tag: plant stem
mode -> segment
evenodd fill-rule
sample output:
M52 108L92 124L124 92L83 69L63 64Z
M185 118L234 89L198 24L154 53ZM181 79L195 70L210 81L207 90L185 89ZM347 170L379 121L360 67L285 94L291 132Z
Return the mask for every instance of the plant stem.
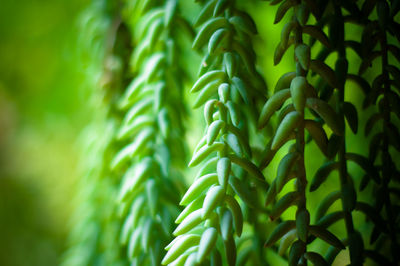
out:
M345 157L346 151L346 130L344 126L343 133L343 138L340 144L338 152L339 170L339 174L341 190L343 191L345 186L352 185L353 182L348 179L352 178L348 175L347 165L347 161ZM338 88L337 101L336 103L337 107L337 111L341 120L345 125L345 117L343 112L342 105L344 103L345 85L347 70L346 71L346 75L342 77L345 80L338 80ZM351 210L344 209L345 204L344 201L345 200L342 196L342 206L344 210L344 220L348 238L353 236L354 231L354 227L352 215ZM335 14L339 19L340 23L339 27L343 27L342 31L344 35L344 22L341 7L337 0L335 3ZM338 59L342 58L346 58L346 52L345 47L343 42L340 42L337 48L338 52ZM354 258L353 252L354 252L353 248L349 245L350 259L352 263L354 263L352 259ZM344 41L344 36L340 37L342 37Z
M384 198L384 203L388 221L389 233L391 240L391 250L393 262L395 263L399 261L399 257L398 253L400 249L396 239L395 218L392 211L392 207L388 185L389 185L391 179L392 171L391 156L389 152L389 146L388 131L390 120L390 107L388 97L389 97L388 93L390 90L389 76L386 70L388 63L388 55L386 31L383 27L381 34L380 42L382 54L382 72L385 81L383 85L383 118L384 116L383 130L382 161L382 195Z
M296 133L296 149L300 156L297 162L297 171L298 176L296 181L297 189L301 194L301 196L297 205L297 211L302 210L307 210L306 203L306 190L307 182L305 166L304 155L305 146L304 131L304 112L302 121L298 127ZM298 26L294 29L294 33L295 43L294 42L295 49L298 45L303 44L302 35L302 30L300 26ZM302 68L300 63L296 61L296 76L301 76L306 78L307 72ZM307 265L307 261L302 257L300 260L300 264ZM304 246L305 246L304 253L307 251L307 241L305 241ZM295 14L292 18L297 22L297 17ZM296 13L298 7L295 7L294 13Z

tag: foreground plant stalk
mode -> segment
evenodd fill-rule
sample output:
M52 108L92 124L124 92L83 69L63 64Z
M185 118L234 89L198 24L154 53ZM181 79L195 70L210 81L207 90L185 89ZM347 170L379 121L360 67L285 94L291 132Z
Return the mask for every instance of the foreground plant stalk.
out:
M253 21L247 14L235 8L235 1L206 1L195 22L195 26L202 25L193 43L193 48L199 50L206 46L208 51L203 60L198 79L190 91L197 94L194 104L194 109L203 106L204 116L207 124L206 135L199 141L189 166L202 165L194 182L181 200L181 204L186 206L177 219L178 226L174 232L176 238L167 248L168 252L163 260L162 264L179 265L195 265L203 263L235 265L237 258L237 249L234 232L238 238L242 234L244 219L239 199L253 208L260 208L254 187L255 183L262 188L267 186L263 175L251 160L251 150L248 137L248 130L256 111L257 95L263 97L261 91L263 83L255 69L254 53L251 49L251 36L257 32ZM245 264L244 258L239 257L238 260Z

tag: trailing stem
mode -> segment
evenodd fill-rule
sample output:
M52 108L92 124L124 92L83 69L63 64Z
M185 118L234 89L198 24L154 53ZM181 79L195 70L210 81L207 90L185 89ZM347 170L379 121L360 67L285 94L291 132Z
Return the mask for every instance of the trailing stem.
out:
M306 193L307 181L305 165L304 158L305 146L305 142L304 129L305 131L304 122L304 112L300 115L302 115L302 120L297 128L296 135L296 145L295 143L296 150L299 155L299 158L296 163L297 167L297 178L296 180L297 190L300 194L299 200L297 204L297 213L305 212L309 215L306 205ZM294 35L295 43L294 41L295 48L303 44L302 35L302 31L301 27L296 27L294 31ZM296 62L296 77L302 77L306 78L307 72L301 65L299 62ZM308 252L307 251L307 238L301 240L304 246L304 253ZM292 16L296 24L298 23L296 15ZM297 13L296 11L298 7L295 7L294 12ZM303 257L301 258L306 265L306 263Z
M334 13L335 19L332 23L337 23L336 27L341 30L337 31L343 36L339 36L337 44L338 59L336 65L337 82L338 86L337 91L336 108L339 116L343 124L345 123L345 115L343 111L345 101L344 97L345 93L345 84L347 77L348 66L344 41L345 36L344 21L341 8L339 1L334 0ZM352 214L353 206L349 207L348 199L344 195L348 194L348 190L354 191L353 181L352 181L347 169L346 146L346 130L344 126L342 140L339 145L338 153L339 169L339 177L340 181L342 206L344 213L344 220L348 238L355 238L354 233L354 228ZM362 261L358 257L355 262L355 257L353 243L358 239L351 239L349 243L350 261L356 265L361 265Z
M383 114L383 128L382 153L382 194L384 202L387 219L390 238L392 243L391 248L392 260L394 264L399 261L399 252L400 248L397 240L396 223L395 225L396 218L393 214L393 206L391 202L389 187L395 167L389 152L389 138L388 133L390 121L390 105L388 92L390 91L390 83L389 74L386 70L388 66L388 57L387 40L385 28L382 27L381 34L380 42L382 57L382 73L384 78L383 89L383 106L382 110Z

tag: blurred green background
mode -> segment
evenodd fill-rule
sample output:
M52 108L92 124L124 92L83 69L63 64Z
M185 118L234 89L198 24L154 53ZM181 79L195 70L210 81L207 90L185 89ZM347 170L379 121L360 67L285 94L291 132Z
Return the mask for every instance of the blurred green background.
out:
M79 133L88 120L88 113L84 112L85 102L79 80L82 76L77 50L78 16L89 2L84 0L6 0L0 2L0 229L0 265L5 266L34 265L57 265L61 254L65 248L67 234L70 226L68 222L73 204L74 184L77 179L78 150L75 143Z

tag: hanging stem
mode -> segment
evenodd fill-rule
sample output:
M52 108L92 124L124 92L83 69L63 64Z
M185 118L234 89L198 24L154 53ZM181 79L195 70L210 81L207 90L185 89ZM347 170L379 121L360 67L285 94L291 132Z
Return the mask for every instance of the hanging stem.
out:
M346 132L344 126L343 133L343 138L340 144L338 152L339 168L339 174L341 190L343 191L344 188L349 185L353 186L351 180L348 179L352 178L348 175L347 162L345 157L346 151ZM338 80L337 107L337 111L344 124L345 120L343 109L341 105L344 103L345 88L345 84L347 72L346 69L346 75L342 76L343 80ZM342 196L342 204L344 213L344 217L345 225L348 237L352 237L354 231L354 227L352 215L351 210L344 208L345 204L345 200ZM344 22L340 4L335 0L335 16L339 18L340 23L339 27L343 27L342 31L344 35ZM340 42L337 48L338 52L338 59L346 58L346 52L344 42ZM354 251L351 246L349 246L350 258L352 261ZM344 40L344 36L341 36L340 37Z
M300 156L297 162L297 174L298 174L296 182L298 192L302 193L301 194L299 201L297 205L297 210L307 210L306 205L306 190L307 182L305 166L304 157L305 144L304 131L304 112L302 121L298 127L296 133L296 149ZM300 26L299 26L294 29L295 49L298 45L303 44L302 34L302 30ZM296 61L296 76L299 77L299 76L306 77L306 71L302 68L300 63ZM307 244L305 241L304 246L305 246L304 253L307 251ZM306 265L306 261L302 257L301 262ZM297 21L296 15L294 15L293 20ZM294 14L296 14L296 9L299 7L295 7Z
M389 233L392 242L391 249L392 256L393 262L399 262L399 255L398 253L400 249L396 239L395 218L392 211L392 205L388 186L390 182L392 173L391 156L389 152L389 146L388 131L390 120L390 111L389 106L388 93L390 90L389 76L386 70L388 63L388 55L386 31L383 27L381 34L380 42L382 54L382 72L385 81L383 85L383 119L384 117L383 130L384 134L383 134L382 157L382 194L384 198L384 203L388 221Z

